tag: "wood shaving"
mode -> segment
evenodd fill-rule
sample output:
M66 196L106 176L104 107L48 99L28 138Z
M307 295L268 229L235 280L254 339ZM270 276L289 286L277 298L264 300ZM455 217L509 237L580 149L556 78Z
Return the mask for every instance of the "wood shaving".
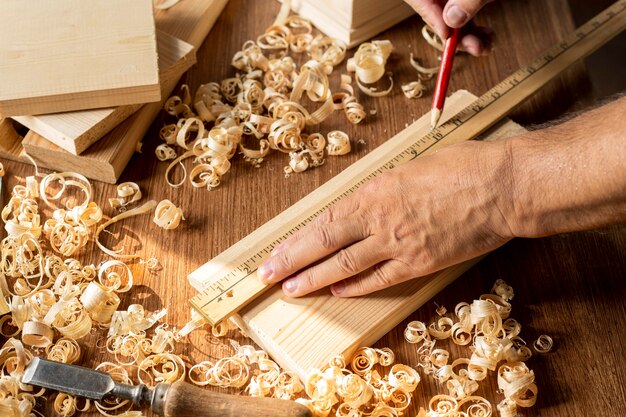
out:
M389 74L390 86L387 90L379 91L375 87L366 86L366 84L372 84L378 82L385 74L385 69L386 63L393 49L391 42L387 40L385 40L362 43L352 59L348 60L347 66L348 72L355 72L356 81L361 91L370 96L375 97L380 97L389 94L393 87L393 78Z
M344 155L350 152L351 148L349 136L345 133L340 131L333 131L328 133L326 150L329 155Z
M103 231L110 225L118 222L124 219L134 216L148 213L157 205L156 201L152 200L139 207L129 210L114 217L99 226L98 227L95 233L95 241L98 246L104 253L117 258L128 260L139 258L139 255L135 254L122 254L122 249L114 250L107 248L99 241L99 237L102 231Z
M438 73L439 69L439 66L433 67L423 67L419 62L414 56L412 52L410 55L410 63L413 68L418 72L418 76L420 80L428 80Z
M536 352L541 353L548 353L551 349L552 351L553 343L553 339L549 336L544 334L539 336L538 339L533 342L533 346Z
M119 211L125 211L127 206L133 203L138 201L142 198L142 194L139 185L133 182L124 182L117 186L117 198L110 198L108 201L112 208Z
M419 98L424 94L425 88L420 79L401 86L401 88L404 94L408 99Z
M155 212L153 220L155 224L162 228L167 230L171 230L177 228L180 223L184 218L182 210L174 205L171 201L165 199L158 203L155 209Z
M440 38L430 26L424 25L421 31L422 35L428 44L439 51L443 52L445 41Z

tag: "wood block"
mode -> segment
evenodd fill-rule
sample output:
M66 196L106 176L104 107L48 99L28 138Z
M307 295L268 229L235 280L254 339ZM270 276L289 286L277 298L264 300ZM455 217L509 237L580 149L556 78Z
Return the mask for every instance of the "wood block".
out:
M153 0L54 0L3 0L0 4L0 14L3 18L0 27L0 113L5 116L28 115L90 109L159 101L161 96L153 9Z
M162 108L163 103L175 88L178 79L163 82L163 102L147 104L79 156L74 155L43 139L33 132L29 132L24 139L24 146L28 148L27 152L43 167L60 171L68 170L81 173L91 179L111 183L115 183L128 163L137 146ZM228 0L185 0L170 9L156 12L156 28L185 41L198 48L214 24Z
M305 297L295 299L285 296L280 286L275 286L243 308L233 319L237 325L276 360L280 365L304 378L308 370L325 365L331 357L338 354L351 355L358 347L371 345L478 261L474 259L423 278L413 280L367 296L347 299L334 297L327 288ZM200 291L212 285L221 274L209 273L216 264L231 265L229 257L247 250L252 257L257 243L266 245L279 236L272 235L269 224L264 225L209 263L190 274L189 279L192 286ZM427 114L344 171L372 165L370 154L375 153L393 158L393 149L404 149L429 132L430 115ZM343 190L339 189L341 174L320 187L311 194L275 218L288 221L325 196L338 195ZM473 102L477 98L466 91L459 91L447 99L442 121L446 120ZM511 136L526 131L511 121L507 122L495 132L494 137Z
M120 107L41 115L35 116L16 116L12 118L61 148L75 155L79 155L91 145L140 108L142 104L120 106ZM196 61L193 46L162 31L157 31L157 45L159 57L159 64L160 78L162 83L178 77L190 68Z
M298 0L292 2L292 9L303 17L309 19L317 28L328 36L341 40L350 47L356 46L389 28L410 16L416 15L414 11L404 0L391 0L384 2L376 0Z

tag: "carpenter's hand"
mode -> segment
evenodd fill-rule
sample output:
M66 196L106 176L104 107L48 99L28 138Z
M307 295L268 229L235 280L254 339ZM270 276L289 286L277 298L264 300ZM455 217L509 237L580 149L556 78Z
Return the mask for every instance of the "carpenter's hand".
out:
M460 48L475 56L486 55L491 51L493 40L493 31L489 28L477 26L470 21L479 10L486 4L494 0L405 0L421 16L424 21L436 31L438 35L444 39L448 37L449 28L459 28L463 27L460 43Z
M503 244L512 237L506 214L510 212L511 198L507 196L511 193L507 146L502 143L469 142L446 148L435 154L409 162L368 182L352 195L338 202L323 213L317 220L277 247L267 261L259 267L258 274L265 283L275 283L284 279L282 286L287 295L297 297L330 285L334 295L344 297L356 296L376 291L413 278L423 276L487 252Z

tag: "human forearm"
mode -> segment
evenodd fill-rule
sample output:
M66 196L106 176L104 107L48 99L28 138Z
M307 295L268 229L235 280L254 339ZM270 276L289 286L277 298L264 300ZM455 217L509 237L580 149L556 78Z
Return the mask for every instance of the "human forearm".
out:
M626 222L626 96L556 126L532 132L507 142L511 166L512 198L510 204L509 224L513 235L523 237L538 237L564 232L584 230L622 222Z

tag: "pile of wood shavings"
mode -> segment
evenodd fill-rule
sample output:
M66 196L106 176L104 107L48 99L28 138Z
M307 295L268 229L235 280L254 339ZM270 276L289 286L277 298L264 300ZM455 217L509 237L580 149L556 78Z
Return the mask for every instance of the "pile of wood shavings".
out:
M158 160L170 161L166 173L166 181L173 187L182 186L188 177L193 187L213 189L218 186L230 168L230 161L238 152L257 168L272 149L289 155L289 161L284 170L287 175L322 165L327 155L342 155L350 152L350 140L344 132L325 135L318 132L305 133L308 127L319 124L335 111L343 111L348 121L354 124L360 123L367 114L354 95L350 76L342 74L340 87L334 94L331 90L329 76L345 58L346 46L337 40L320 35L314 37L311 22L295 15L279 20L255 40L247 41L231 60L238 73L234 77L201 85L192 96L187 86L183 86L181 94L168 99L164 107L167 113L176 118L176 122L164 126L159 134L162 142L155 151ZM299 69L290 53L305 54L309 59ZM195 165L188 175L182 161L193 157ZM171 179L174 169L180 165L183 179L176 182Z
M502 280L497 280L492 290L492 294L485 294L470 304L464 302L456 305L454 313L456 320L445 316L445 309L438 309L438 313L441 317L429 325L418 321L410 322L405 331L405 339L410 343L418 345L419 366L425 374L429 375L448 390L447 394L439 395L432 399L429 405L428 417L441 417L451 415L475 415L488 416L492 415L492 406L488 401L473 395L479 389L479 382L486 379L490 371L496 371L498 387L504 398L497 406L501 417L518 417L518 407L532 407L535 403L538 390L535 380L534 372L528 368L524 362L532 356L532 351L520 336L521 324L509 316L512 308L510 302L514 294L513 289ZM437 347L437 342L450 339L455 345L470 346L471 358L458 358L450 363L450 353L445 349ZM541 335L533 344L537 353L547 353L552 347L552 339L546 335ZM463 409L467 404L480 409L480 414L471 414L469 408ZM467 414L454 414L462 411Z
M136 379L152 386L159 382L173 382L186 376L186 368L179 356L171 354L174 339L181 337L163 324L150 331L154 334L150 338L147 333L167 311L146 313L141 305L131 305L127 311L118 311L121 294L129 292L133 286L133 274L128 264L119 259L129 259L127 255L106 249L97 241L99 233L108 225L133 214L133 209L106 221L101 208L92 200L92 187L88 180L79 174L66 172L49 174L38 183L37 176L27 177L24 185L16 185L7 206L2 209L2 220L9 235L1 241L0 272L0 334L8 339L0 351L0 414L20 417L44 415L38 408L48 397L47 392L21 383L21 376L34 355L65 363L78 363L82 357L80 342L99 329L108 329L108 337L101 336L102 345L115 359L115 363L103 363L98 368L111 373L118 382L133 382L124 366L136 366ZM51 405L57 415L67 417L90 409L92 403L66 394L57 394ZM158 225L165 228L174 228L181 220L182 212L165 199L160 205L161 210L155 214ZM70 256L91 254L89 244L95 242L116 258L97 264L86 264ZM119 207L124 207L139 200L141 193L137 184L127 183L117 192L123 200ZM95 403L96 410L105 415L118 414L132 405L128 402ZM42 225L41 201L49 208L51 215ZM147 270L158 267L158 263L151 259L143 262Z

